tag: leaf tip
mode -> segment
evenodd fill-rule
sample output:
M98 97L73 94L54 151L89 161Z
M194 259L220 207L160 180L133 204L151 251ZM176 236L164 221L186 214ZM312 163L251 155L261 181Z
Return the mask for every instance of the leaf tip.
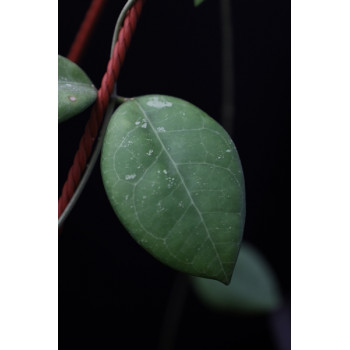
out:
M218 281L222 283L227 286L231 283L233 273L233 269L229 274L225 274L223 277L216 279Z

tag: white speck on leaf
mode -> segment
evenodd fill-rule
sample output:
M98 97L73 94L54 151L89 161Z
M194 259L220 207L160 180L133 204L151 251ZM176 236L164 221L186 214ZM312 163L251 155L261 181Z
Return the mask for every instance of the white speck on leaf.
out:
M149 156L151 156L153 152L153 151L151 148L146 154Z
M166 107L171 107L172 105L172 103L165 100L160 100L159 97L152 97L147 103L147 105L152 107L160 109Z
M163 127L157 127L157 131L160 132L165 132L165 128Z
M136 176L136 174L129 174L131 175L126 175L125 178L125 180L131 180L135 178Z
M168 183L167 187L169 188L173 187L175 179L176 178L169 177L165 178L167 179Z
M143 123L141 127L143 128L147 128L147 123L144 123L144 125Z
M231 149L227 149L226 152L228 153L232 151Z
M167 174L167 170L164 169L163 172L165 174Z
M140 121L137 121L136 120L135 125L139 125L140 123Z
M73 102L77 100L78 99L74 96L69 96L69 100Z

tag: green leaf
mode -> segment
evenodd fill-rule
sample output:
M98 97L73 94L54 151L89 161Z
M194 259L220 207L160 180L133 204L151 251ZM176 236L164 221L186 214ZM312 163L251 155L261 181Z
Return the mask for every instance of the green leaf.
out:
M276 279L273 272L267 262L255 248L247 243L243 243L238 258L231 282L227 287L218 282L201 278L192 278L194 288L198 295L204 303L216 309L226 311L257 312L265 312L277 309L281 304L282 299Z
M194 6L198 6L205 1L203 0L194 0Z
M95 101L97 94L96 89L88 77L80 67L68 59L58 55L58 121L59 123L72 117L75 115L80 113L90 106Z
M102 151L101 168L104 185L109 199L118 217L135 240L156 258L173 268L189 274L216 279L225 283L229 283L236 260L242 236L245 217L245 203L244 180L240 160L234 144L223 128L205 113L190 103L174 97L155 95L136 98L122 104L113 115L107 129Z

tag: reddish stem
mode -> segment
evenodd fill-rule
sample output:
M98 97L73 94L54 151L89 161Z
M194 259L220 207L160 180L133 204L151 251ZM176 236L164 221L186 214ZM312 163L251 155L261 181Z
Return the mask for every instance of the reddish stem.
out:
M74 62L78 63L83 55L86 49L88 41L99 19L104 7L108 0L92 0L92 1L83 21L75 38L72 44L69 52L67 58Z

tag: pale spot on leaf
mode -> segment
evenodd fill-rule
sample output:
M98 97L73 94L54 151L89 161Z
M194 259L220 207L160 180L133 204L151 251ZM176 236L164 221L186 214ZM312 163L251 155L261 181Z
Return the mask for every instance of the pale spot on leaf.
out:
M136 176L136 174L129 174L131 175L126 175L125 178L125 180L131 180L135 178Z
M159 97L152 97L147 103L147 105L152 107L160 109L166 107L171 107L172 105L172 103L165 100L164 99L160 100Z

